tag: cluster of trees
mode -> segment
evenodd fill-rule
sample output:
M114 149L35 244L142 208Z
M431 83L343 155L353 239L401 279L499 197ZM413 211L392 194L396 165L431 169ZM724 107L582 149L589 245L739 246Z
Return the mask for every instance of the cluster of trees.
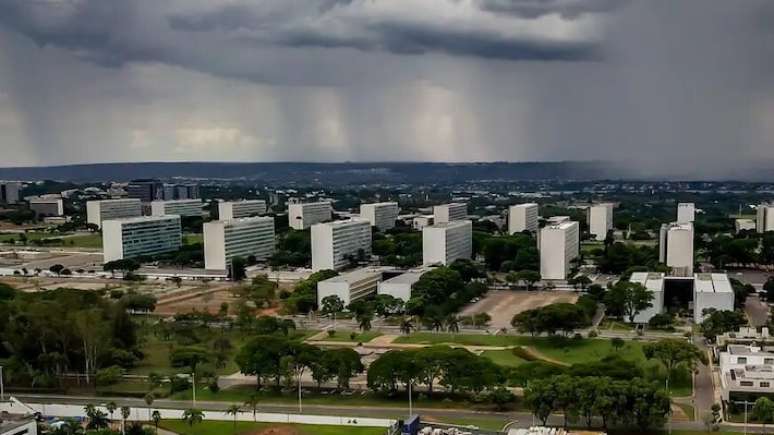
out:
M658 253L657 248L643 245L636 245L616 242L614 243L605 245L604 249L598 249L592 253L595 257L599 270L605 273L616 274L621 274L634 267L641 267L645 270L655 271L658 267Z
M741 266L755 264L774 264L774 232L769 232L762 234L750 231L738 234L733 237L728 235L719 235L715 237L707 243L702 244L703 251L708 259L715 267L723 269L733 265Z
M465 349L445 346L434 346L420 349L402 350L393 350L384 354L370 365L367 375L368 387L374 391L394 395L401 389L407 390L409 386L424 386L431 397L436 384L444 386L450 393L476 394L496 390L504 384L506 377L503 369L486 357L478 356Z
M605 429L610 425L635 426L643 430L663 427L670 409L670 400L666 393L652 383L640 378L635 378L628 380L614 380L610 378L597 376L579 377L568 375L561 375L531 382L525 391L525 402L536 417L545 425L548 418L552 413L561 412L565 419L565 426L571 422L581 421L589 427L592 427L594 417L600 418Z
M422 261L422 236L420 232L407 229L401 227L397 227L388 231L386 235L375 231L374 235L372 249L374 254L381 257L381 262L386 265L405 268L419 265Z
M127 312L127 299L115 300L104 298L96 292L83 291L63 288L35 293L15 292L6 288L0 295L0 338L5 345L0 352L9 361L5 365L5 380L18 385L47 386L56 386L60 374L71 371L82 373L89 379L103 367L116 366L124 368L133 367L143 356L137 345L137 328Z
M703 315L707 316L700 326L702 334L709 340L714 340L717 336L728 332L732 332L737 330L748 323L745 315L740 311L716 310L711 308L704 311Z
M652 307L652 302L654 298L653 292L650 291L641 284L628 281L621 280L606 290L600 295L597 288L594 294L597 294L605 304L607 314L611 316L625 319L632 323L638 314L648 308Z
M521 312L513 317L511 324L521 332L529 333L533 336L545 333L549 335L554 335L560 331L567 336L577 329L589 326L597 306L596 302L590 295L583 295L577 304L567 303L557 303Z
M299 281L296 285L292 293L280 293L280 297L284 299L284 307L285 311L292 314L297 313L307 313L318 309L317 302L317 282L339 275L336 271L330 270L323 270L314 273L304 280Z
M493 236L481 237L480 243L483 256L488 270L506 272L526 270L536 271L539 270L539 253L536 247L536 241L530 234L516 234L505 236Z
M268 263L273 267L291 266L296 267L304 267L311 263L311 239L310 230L297 230L289 229L287 232L279 233L276 249L273 255L269 258ZM281 219L275 219L275 222L283 220Z
M486 284L477 279L482 275L475 265L468 260L457 260L449 266L437 267L423 274L413 287L412 296L407 302L405 308L409 314L418 316L424 319L442 319L457 312L462 307L473 299L486 293L487 289Z

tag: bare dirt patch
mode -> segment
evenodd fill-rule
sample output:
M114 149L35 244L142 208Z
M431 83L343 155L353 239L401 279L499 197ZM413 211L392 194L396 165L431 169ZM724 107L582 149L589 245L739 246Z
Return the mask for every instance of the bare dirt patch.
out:
M490 292L481 300L464 308L460 314L464 317L480 313L488 313L492 318L490 326L497 329L510 326L510 321L515 314L525 311L556 303L574 303L578 298L578 294L570 291L515 291L502 290Z

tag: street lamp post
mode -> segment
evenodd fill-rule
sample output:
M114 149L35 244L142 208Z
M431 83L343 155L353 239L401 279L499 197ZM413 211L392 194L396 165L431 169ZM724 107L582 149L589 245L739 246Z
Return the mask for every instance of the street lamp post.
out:
M192 374L192 398L193 408L196 408L196 384L195 371L193 371Z

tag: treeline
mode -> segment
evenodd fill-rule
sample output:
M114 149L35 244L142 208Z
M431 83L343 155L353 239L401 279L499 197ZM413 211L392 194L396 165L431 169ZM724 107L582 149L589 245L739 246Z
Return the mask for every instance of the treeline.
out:
M557 303L521 312L513 317L511 324L520 331L529 333L533 336L543 334L554 335L559 331L567 335L578 329L590 326L598 305L597 300L591 295L585 294L580 296L576 303Z

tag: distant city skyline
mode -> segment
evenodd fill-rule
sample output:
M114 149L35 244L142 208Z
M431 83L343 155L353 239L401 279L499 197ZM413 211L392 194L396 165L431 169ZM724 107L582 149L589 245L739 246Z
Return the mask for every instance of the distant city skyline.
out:
M646 175L674 174L689 166L692 173L715 178L744 170L750 162L774 161L773 2L608 0L285 0L39 0L0 0L0 167L147 161L370 161L623 161L636 163Z

